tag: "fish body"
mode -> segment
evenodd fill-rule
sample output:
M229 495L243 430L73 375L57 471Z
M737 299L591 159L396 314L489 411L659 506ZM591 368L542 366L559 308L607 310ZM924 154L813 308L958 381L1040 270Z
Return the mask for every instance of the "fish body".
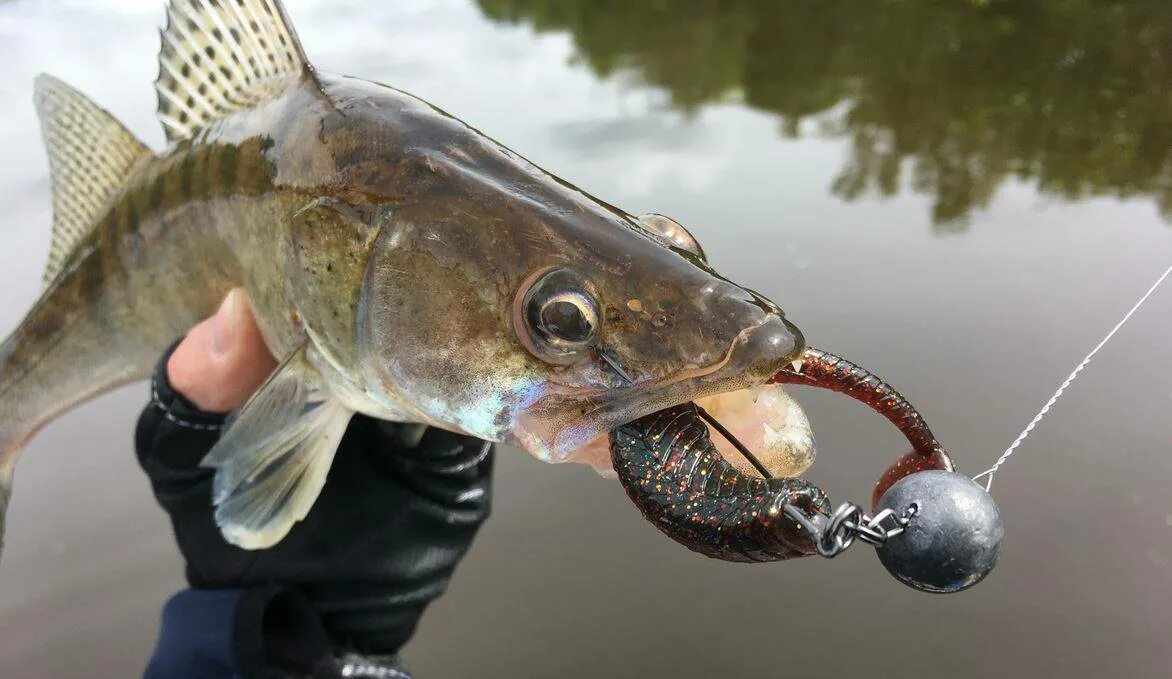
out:
M57 79L41 76L37 96L53 173L55 224L46 291L0 350L0 447L6 495L18 451L39 427L67 409L115 386L146 377L165 346L207 315L230 288L245 287L267 345L282 362L276 373L244 407L204 463L217 468L213 501L224 536L243 547L262 548L277 541L311 508L351 414L358 412L388 420L423 423L519 446L547 461L565 461L625 422L693 399L762 383L803 350L802 336L774 303L719 276L681 225L660 216L637 218L574 188L430 104L390 87L312 70L279 2L263 0L218 4L171 0L160 60L160 115L171 144L155 155L103 111Z

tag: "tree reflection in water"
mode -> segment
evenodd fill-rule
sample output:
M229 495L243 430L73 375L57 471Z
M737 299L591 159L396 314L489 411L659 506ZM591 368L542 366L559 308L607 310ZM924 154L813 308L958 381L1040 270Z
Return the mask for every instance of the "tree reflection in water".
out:
M494 20L532 25L537 31L569 31L582 60L602 78L625 70L668 92L673 106L686 111L731 97L780 116L783 135L798 136L802 120L816 120L818 132L850 138L854 153L831 186L835 194L850 200L872 191L894 196L904 184L933 198L933 219L943 229L963 228L965 215L986 203L1009 177L1032 183L1043 193L1072 201L1093 196L1152 196L1165 218L1172 221L1172 3L1167 0L1104 1L1090 0L979 1L842 0L831 5L815 0L689 0L685 2L614 0L477 0L483 12Z

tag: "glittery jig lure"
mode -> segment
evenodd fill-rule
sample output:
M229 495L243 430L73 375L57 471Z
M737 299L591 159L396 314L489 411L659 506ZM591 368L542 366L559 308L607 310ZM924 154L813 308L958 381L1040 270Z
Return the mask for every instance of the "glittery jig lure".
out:
M690 549L710 557L737 562L777 561L816 554L833 557L857 539L879 546L881 560L899 580L925 591L956 591L977 583L995 564L1001 537L1000 521L991 499L973 481L954 472L952 461L919 414L894 388L853 362L811 347L798 362L774 374L771 383L801 384L839 391L873 408L894 424L908 438L913 450L891 466L877 482L872 504L884 510L872 517L850 502L833 511L825 491L800 478L758 478L737 470L717 451L698 405L688 403L656 412L619 428L611 433L612 462L623 487L644 516L662 532ZM957 517L957 502L980 505L979 516ZM927 545L921 544L922 528L943 539Z

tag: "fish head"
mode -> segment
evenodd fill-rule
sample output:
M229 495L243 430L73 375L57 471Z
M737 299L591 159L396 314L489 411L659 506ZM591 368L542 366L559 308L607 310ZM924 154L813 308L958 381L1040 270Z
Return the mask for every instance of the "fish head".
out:
M561 222L543 211L523 219L516 211L490 218L483 207L468 214L450 206L401 210L380 236L363 303L370 373L384 393L409 404L415 419L489 439L514 443L546 461L565 461L589 441L650 412L705 396L761 384L804 349L804 337L773 302L716 274L700 257L648 231L637 219L607 210L587 220L578 214Z
M680 224L658 215L637 218L574 188L478 133L423 109L424 130L396 138L425 140L412 148L396 147L394 160L366 192L393 196L388 219L373 245L360 302L360 352L369 392L400 410L402 417L518 446L547 461L568 461L585 444L642 415L704 396L762 384L804 349L803 337L775 303L717 274L705 261L702 249Z
M724 278L709 267L696 250L682 246L645 229L646 220L627 218L606 231L595 243L614 253L612 257L594 258L537 269L517 289L511 316L513 331L530 355L547 365L547 392L519 413L512 431L515 442L547 460L577 459L587 443L636 418L683 402L760 385L801 354L805 346L802 334L773 302Z

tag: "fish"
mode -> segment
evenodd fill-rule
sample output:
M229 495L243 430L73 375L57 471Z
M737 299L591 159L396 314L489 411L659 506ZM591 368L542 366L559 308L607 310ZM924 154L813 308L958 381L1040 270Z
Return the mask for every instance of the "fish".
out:
M765 384L806 350L804 336L775 302L718 274L686 227L663 215L632 215L563 181L443 110L390 86L314 69L280 0L169 0L158 59L158 117L166 132L167 148L155 153L103 109L60 80L43 74L35 82L35 100L49 159L53 206L52 236L43 293L0 348L0 506L7 507L19 452L38 430L71 408L121 385L149 378L160 354L237 287L245 289L265 343L280 365L234 417L202 464L214 469L214 518L226 540L247 550L275 545L310 511L327 477L336 447L353 414L433 426L519 447L545 462L592 462L614 474L610 433L657 412L747 389L769 395L766 447L795 474L814 457L808 422L783 388Z

